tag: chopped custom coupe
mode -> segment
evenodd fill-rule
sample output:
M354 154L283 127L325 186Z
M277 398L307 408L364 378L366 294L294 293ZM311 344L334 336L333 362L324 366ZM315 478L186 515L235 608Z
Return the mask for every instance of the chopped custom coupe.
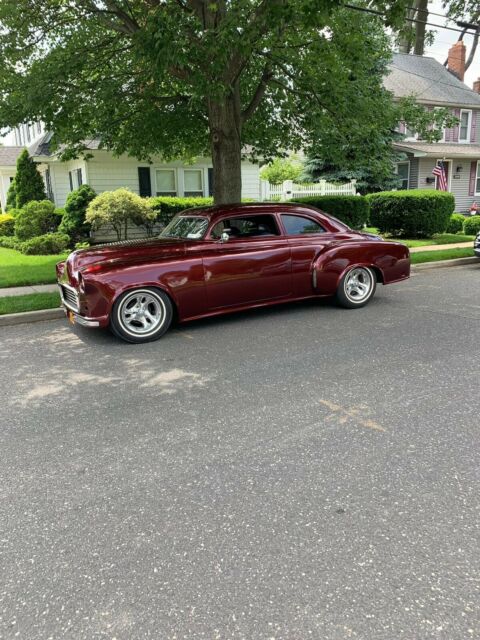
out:
M408 278L410 271L409 251L403 244L385 241L373 235L352 230L342 222L310 206L293 204L270 203L218 206L188 210L177 215L156 239L108 244L74 252L57 266L57 277L63 304L70 321L89 327L109 327L119 337L129 342L139 343L157 339L167 331L174 316L181 322L239 310L314 297L335 296L341 307L356 308L366 305L374 294L377 282L387 284Z

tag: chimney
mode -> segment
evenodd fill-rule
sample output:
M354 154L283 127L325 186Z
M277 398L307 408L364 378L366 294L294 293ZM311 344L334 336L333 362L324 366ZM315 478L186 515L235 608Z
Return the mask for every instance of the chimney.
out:
M457 41L450 49L448 53L448 64L447 64L449 71L462 81L464 80L465 70L466 47L463 41Z
M480 76L473 84L473 91L480 94Z

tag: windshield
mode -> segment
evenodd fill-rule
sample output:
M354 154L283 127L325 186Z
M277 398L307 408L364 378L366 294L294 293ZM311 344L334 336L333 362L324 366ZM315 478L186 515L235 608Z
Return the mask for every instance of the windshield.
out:
M178 215L169 223L161 233L159 237L170 237L186 239L200 239L204 237L208 226L208 219L203 217L195 216L188 216Z

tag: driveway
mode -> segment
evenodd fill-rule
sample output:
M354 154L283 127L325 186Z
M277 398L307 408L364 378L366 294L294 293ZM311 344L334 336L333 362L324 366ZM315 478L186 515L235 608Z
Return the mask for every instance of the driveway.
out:
M63 320L1 329L0 438L0 639L170 640L179 639L317 640L462 640L480 638L479 387L480 265L421 272L406 283L379 288L375 300L363 310L348 311L317 301L192 323L172 331L158 342L140 346L121 343L107 333L70 328Z

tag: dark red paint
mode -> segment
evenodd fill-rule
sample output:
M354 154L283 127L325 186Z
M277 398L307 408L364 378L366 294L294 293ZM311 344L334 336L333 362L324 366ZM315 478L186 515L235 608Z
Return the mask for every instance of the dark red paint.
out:
M78 293L78 319L85 318L102 327L108 325L111 308L117 297L126 290L146 286L160 288L168 294L176 307L178 319L182 321L286 301L334 295L339 281L347 269L356 266L368 266L375 270L379 282L387 284L408 278L410 271L409 250L402 244L384 241L350 229L343 223L311 207L293 204L259 204L222 206L191 210L183 214L208 217L210 223L204 240L157 239L110 244L73 252L66 261L57 265L58 284L69 284ZM225 217L264 215L274 215L281 234L277 236L265 236L246 238L232 238L226 243L209 237L212 228ZM323 226L325 233L287 236L280 213L297 214L309 217Z

